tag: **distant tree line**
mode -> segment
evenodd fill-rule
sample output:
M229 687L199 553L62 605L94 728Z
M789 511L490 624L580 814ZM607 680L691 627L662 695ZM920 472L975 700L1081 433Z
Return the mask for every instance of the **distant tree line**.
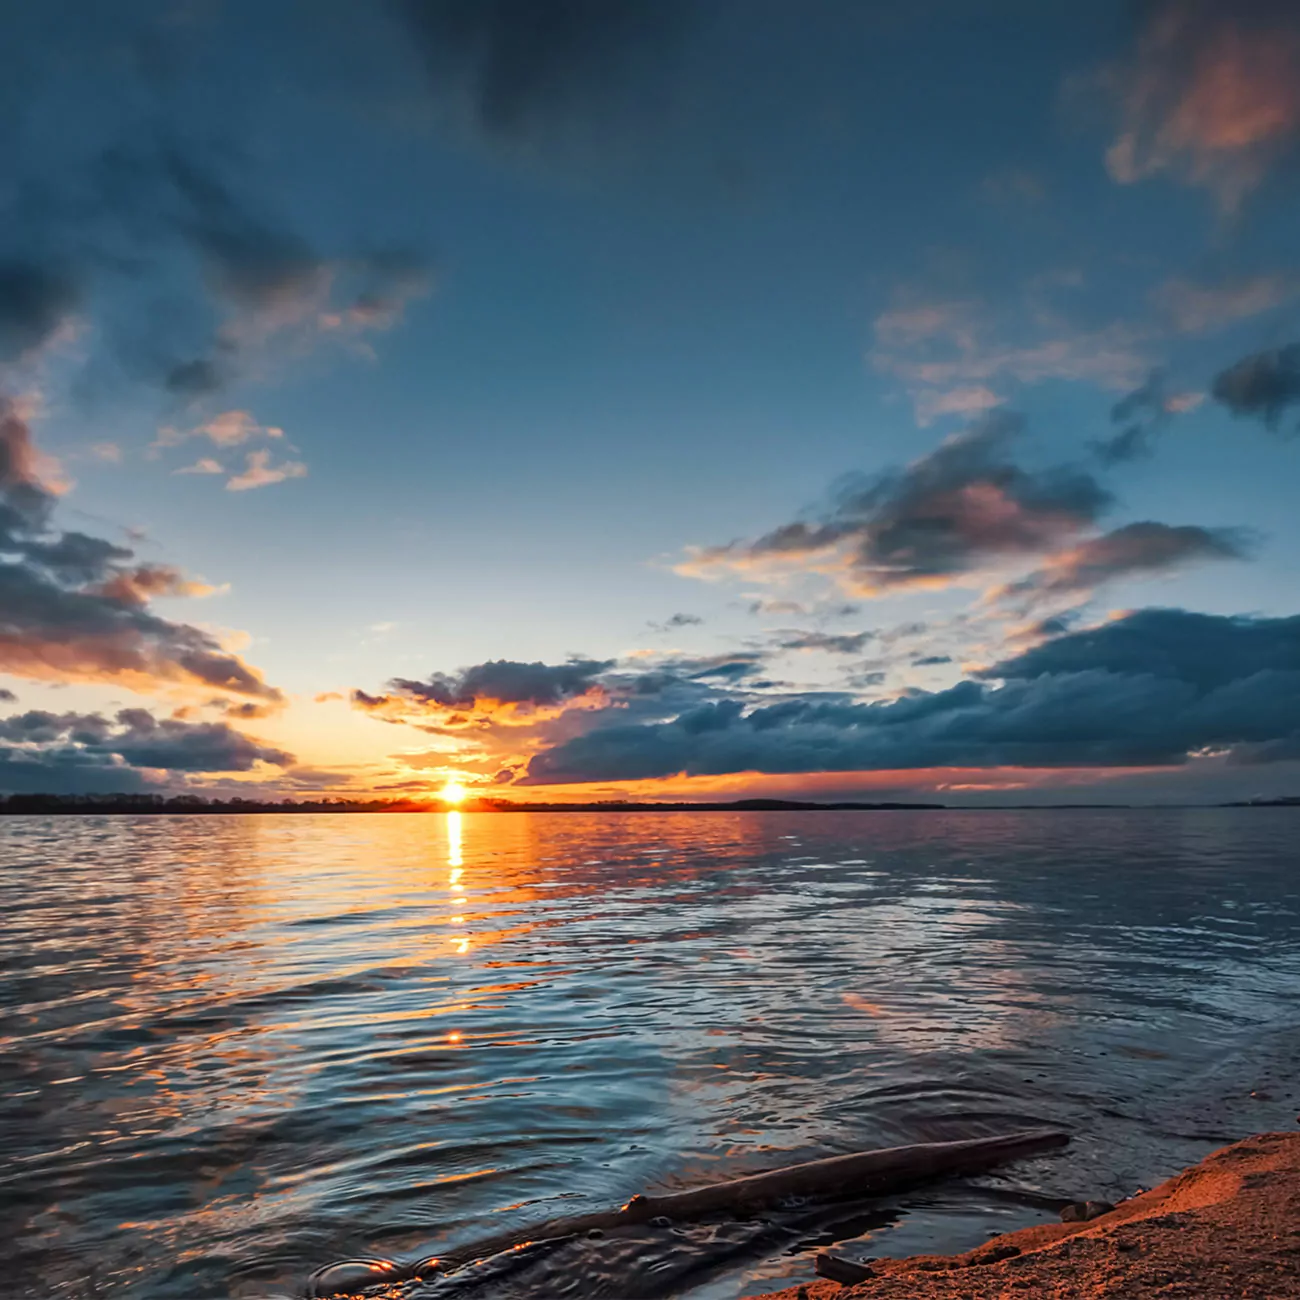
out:
M128 794L67 794L35 793L0 796L0 815L11 814L216 814L322 812L399 812L441 809L442 805L405 800L289 799L277 801L242 798L212 799L194 795Z
M90 794L37 793L0 795L0 815L122 814L149 815L288 813L424 813L449 811L456 807L437 799L355 799L339 798L266 800L235 797L220 799L191 794L169 795L150 793ZM547 802L518 803L502 798L485 797L466 801L459 809L474 812L586 812L605 813L636 812L869 811L947 810L952 806L934 802L819 802L760 798L723 802L649 801ZM1017 808L1042 811L1091 808L1127 808L1129 804L983 805L985 811ZM1221 806L1234 807L1300 806L1300 796L1232 802Z
M35 793L0 795L0 815L121 814L147 815L155 814L351 813L440 812L452 807L439 800L337 798L265 800L237 797L218 799L189 794L71 794ZM947 806L939 803L865 802L821 803L773 799L750 799L727 802L642 802L628 801L515 803L501 798L481 798L463 804L464 811L495 812L636 812L902 810L941 809Z

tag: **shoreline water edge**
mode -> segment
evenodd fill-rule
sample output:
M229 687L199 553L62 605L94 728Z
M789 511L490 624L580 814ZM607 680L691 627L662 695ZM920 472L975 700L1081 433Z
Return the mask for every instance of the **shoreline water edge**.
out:
M1197 1164L1159 1185L1091 1218L1032 1227L998 1236L982 1247L956 1255L915 1255L899 1260L873 1260L863 1266L863 1279L846 1284L826 1280L792 1287L754 1300L999 1300L1022 1293L1046 1300L1118 1300L1147 1295L1193 1300L1283 1300L1300 1295L1300 1133L1262 1133L1213 1152Z

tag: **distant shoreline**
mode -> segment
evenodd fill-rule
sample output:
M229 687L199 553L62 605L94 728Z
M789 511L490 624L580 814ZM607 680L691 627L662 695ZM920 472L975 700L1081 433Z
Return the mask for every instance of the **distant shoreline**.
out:
M0 796L0 816L174 815L239 815L281 813L443 813L455 811L483 813L631 813L913 811L1028 811L1173 809L1259 807L1300 807L1300 797L1208 804L1137 805L1121 803L1079 803L952 805L934 802L876 801L848 801L822 802L772 799L752 799L712 802L553 802L519 803L493 799L473 800L460 807L437 800L316 800L273 802L238 799L206 800L190 796L71 796L39 794Z

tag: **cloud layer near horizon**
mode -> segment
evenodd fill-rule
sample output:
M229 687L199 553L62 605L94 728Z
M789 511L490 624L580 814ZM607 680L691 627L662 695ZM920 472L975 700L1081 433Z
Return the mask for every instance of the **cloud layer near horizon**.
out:
M605 784L755 774L915 772L924 769L1176 768L1212 754L1234 765L1260 765L1300 757L1300 618L1227 617L1152 607L1072 632L1058 625L1047 639L939 690L910 689L870 700L845 691L796 691L762 680L763 654L732 656L743 671L730 674L721 663L666 659L649 672L633 664L506 665L502 660L468 669L452 682L506 674L517 685L510 728L491 718L485 698L436 689L424 698L406 692L400 715L389 698L357 693L356 706L466 744L411 759L415 768L443 765L481 773L498 787ZM573 698L579 672L585 707L569 712L558 706ZM944 668L948 655L909 656L913 662ZM448 728L446 711L457 703L473 709Z
M111 721L98 713L28 711L0 719L0 790L23 792L88 793L134 792L158 787L173 777L202 773L247 773L262 764L283 768L295 762L293 755L236 731L224 722L188 722L174 718L159 719L145 709L125 709Z
M1233 618L1150 608L1083 631L1064 634L940 692L916 691L892 700L865 703L842 699L793 699L762 706L731 698L707 703L659 723L600 725L534 756L522 784L571 784L749 772L894 771L929 768L1181 766L1197 753L1221 751L1238 763L1264 763L1300 754L1300 619Z

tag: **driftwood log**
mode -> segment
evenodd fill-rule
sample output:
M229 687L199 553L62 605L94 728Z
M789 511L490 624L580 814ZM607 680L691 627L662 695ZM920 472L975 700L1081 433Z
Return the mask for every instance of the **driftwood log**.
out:
M1038 1129L991 1137L912 1145L824 1158L685 1191L657 1196L636 1195L619 1209L557 1219L511 1231L405 1267L388 1260L342 1261L317 1271L309 1278L306 1295L316 1299L353 1293L364 1269L374 1281L390 1282L442 1274L505 1252L521 1252L534 1245L552 1246L576 1236L647 1223L657 1219L690 1221L722 1212L743 1218L762 1210L796 1201L860 1199L893 1194L936 1179L967 1175L1066 1145L1069 1136L1056 1130Z
M868 1266L826 1253L818 1253L814 1259L814 1270L817 1275L847 1286L853 1286L874 1278L878 1275Z

